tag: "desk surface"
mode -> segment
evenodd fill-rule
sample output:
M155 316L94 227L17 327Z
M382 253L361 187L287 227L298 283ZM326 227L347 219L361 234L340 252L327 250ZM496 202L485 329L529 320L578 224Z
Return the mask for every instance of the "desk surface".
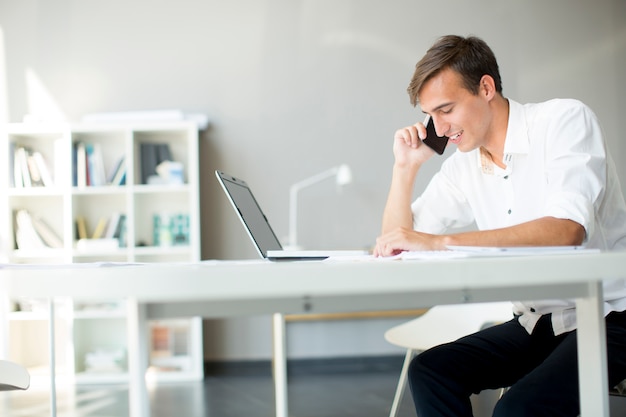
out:
M502 291L515 294L517 300L545 298L562 298L577 297L590 282L626 275L626 252L607 252L513 257L465 258L449 260L379 261L316 261L275 263L264 261L216 261L174 264L91 264L57 265L46 267L0 266L0 288L10 297L24 296L35 297L70 296L78 299L132 297L145 304L204 302L226 302L230 305L237 301L246 302L247 308L239 308L240 313L281 312L286 313L370 310L425 307L438 304L502 300Z

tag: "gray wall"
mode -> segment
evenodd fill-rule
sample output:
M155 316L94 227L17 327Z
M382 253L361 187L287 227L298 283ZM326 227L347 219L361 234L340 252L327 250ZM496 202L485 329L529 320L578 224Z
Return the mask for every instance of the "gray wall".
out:
M588 103L600 118L623 181L626 185L626 146L621 139L626 96L626 3L622 0L476 1L274 0L172 0L0 0L0 40L0 90L0 117L19 122L31 109L25 75L28 69L37 76L67 120L78 121L85 113L173 108L209 114L212 126L201 136L202 258L239 259L257 256L214 181L213 170L219 168L248 180L280 237L287 234L288 188L292 183L343 162L351 165L355 182L338 195L329 181L308 189L301 196L299 240L305 247L370 247L376 237L390 177L392 137L394 130L422 118L420 112L410 107L405 90L416 61L438 36L449 33L481 35L493 48L500 61L505 95L522 102L574 96ZM372 320L289 324L290 356L301 357L376 354L394 351L382 339L383 330L401 320ZM206 358L268 358L270 350L269 317L206 321ZM433 160L427 170L433 173L440 160ZM424 187L427 172L416 188ZM6 66L2 68L2 47Z

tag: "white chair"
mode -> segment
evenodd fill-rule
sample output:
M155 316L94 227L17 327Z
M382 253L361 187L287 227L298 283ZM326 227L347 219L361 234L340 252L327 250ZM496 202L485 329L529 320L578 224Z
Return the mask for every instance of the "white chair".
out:
M30 376L27 370L22 366L10 361L0 360L0 391L19 390L26 390L30 385Z
M430 309L424 314L412 320L389 329L383 337L390 343L407 349L397 388L389 417L396 417L406 386L409 365L414 356L419 352L434 346L453 341L459 338L477 331L489 324L507 321L513 318L511 302L499 302L495 303L450 305L436 306Z

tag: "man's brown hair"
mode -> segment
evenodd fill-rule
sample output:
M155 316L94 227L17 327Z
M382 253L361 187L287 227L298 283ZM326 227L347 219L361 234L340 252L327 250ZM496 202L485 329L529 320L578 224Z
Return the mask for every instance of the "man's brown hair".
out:
M424 84L433 77L443 70L449 68L459 73L462 78L465 88L473 94L477 94L481 78L485 75L491 76L494 80L497 93L502 93L501 80L497 61L493 52L482 39L472 36L466 38L455 35L448 35L439 38L416 65L415 71L407 90L409 94L412 106L416 106L419 101L418 97Z

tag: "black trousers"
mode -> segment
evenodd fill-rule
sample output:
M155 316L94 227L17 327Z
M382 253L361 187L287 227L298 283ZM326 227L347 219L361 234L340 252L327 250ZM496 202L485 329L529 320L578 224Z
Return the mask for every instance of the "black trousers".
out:
M485 389L510 388L497 404L493 416L504 417L528 416L573 417L580 415L576 330L556 337L553 333L550 314L541 318L530 336L516 319L488 328L450 343L435 347L417 355L411 363L409 371L409 382L418 417L428 417L443 416L456 417L473 416L469 396ZM609 387L613 387L626 378L626 312L613 312L606 317L607 351Z

